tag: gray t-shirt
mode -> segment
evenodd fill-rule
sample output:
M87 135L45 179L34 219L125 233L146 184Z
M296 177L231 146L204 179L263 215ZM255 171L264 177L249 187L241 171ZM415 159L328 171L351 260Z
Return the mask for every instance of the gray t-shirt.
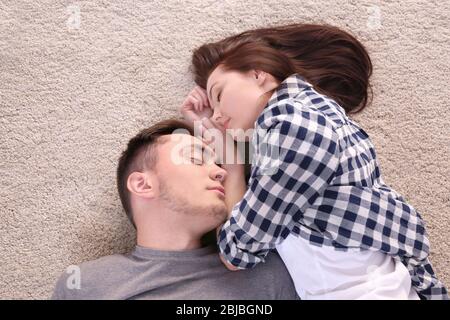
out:
M249 270L231 271L227 270L220 260L216 246L212 245L198 249L186 251L161 251L138 246L128 254L119 254L103 257L96 260L83 263L78 268L70 269L62 274L57 283L53 294L52 299L194 299L219 299L223 300L232 299L242 300L247 299L263 300L282 299L289 300L298 299L293 283L283 263L276 252L269 253L265 263L261 263Z

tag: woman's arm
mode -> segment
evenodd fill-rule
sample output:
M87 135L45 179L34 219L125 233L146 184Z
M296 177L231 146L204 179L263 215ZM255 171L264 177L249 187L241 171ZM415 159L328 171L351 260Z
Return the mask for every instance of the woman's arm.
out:
M189 94L180 108L180 112L185 119L195 125L195 122L203 124L200 127L203 137L208 139L215 135L222 143L222 150L214 150L220 153L219 158L223 167L227 172L227 176L224 182L225 194L225 200L229 217L233 208L243 197L246 191L245 171L245 167L242 160L243 156L239 151L231 137L226 135L224 128L219 127L209 119L212 113L205 90L196 86ZM223 256L219 254L220 259L229 270L235 271L240 269L227 262ZM233 161L229 162L226 160L231 158L226 156L227 152L232 152L234 156L232 157ZM222 224L216 229L216 236L221 231ZM216 129L205 137L205 131Z
M224 182L225 194L225 199L229 214L228 217L229 218L232 210L235 205L242 199L246 191L245 173L243 164L235 164L233 165L222 165L222 168L226 170L227 176Z
M233 207L242 199L246 191L245 172L243 164L225 164L222 166L227 172L227 176L224 182L225 194L225 200L227 205L228 211L228 218L230 218ZM240 269L227 262L225 258L220 253L219 255L221 260L226 267L231 271L236 271ZM217 237L222 227L222 223L217 229Z
M230 164L223 160L222 168L226 170L227 174L224 184L225 192L225 200L228 210L228 219L230 218L233 207L239 202L241 201L246 191L245 168L242 159L244 158L236 146L229 136L228 145L225 149L228 153L233 151L233 157L226 156L227 152L224 152L222 160L226 159L230 160L233 159ZM219 255L221 260L229 271L236 271L240 269L227 262L225 258L220 253ZM222 223L217 229L217 237L222 227Z
M245 158L245 150L241 150L230 135L225 132L224 128L217 124L206 118L201 119L201 131L205 141L215 152L217 156L217 161L227 173L226 178L223 183L225 190L225 199L229 214L235 205L242 199L246 191L245 170L244 160Z

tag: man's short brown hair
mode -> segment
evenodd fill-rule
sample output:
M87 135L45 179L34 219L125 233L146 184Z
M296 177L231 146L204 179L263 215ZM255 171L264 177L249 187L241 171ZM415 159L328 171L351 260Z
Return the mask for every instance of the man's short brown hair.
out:
M155 165L157 161L157 151L155 147L160 143L166 141L160 137L171 134L176 130L183 130L191 135L194 135L194 131L191 125L184 121L176 119L170 119L159 122L152 126L142 130L128 142L127 148L123 151L119 159L117 170L117 183L118 191L122 205L129 219L136 229L135 222L133 216L130 199L130 193L127 187L127 181L130 174L136 171L142 172L146 169L152 169Z

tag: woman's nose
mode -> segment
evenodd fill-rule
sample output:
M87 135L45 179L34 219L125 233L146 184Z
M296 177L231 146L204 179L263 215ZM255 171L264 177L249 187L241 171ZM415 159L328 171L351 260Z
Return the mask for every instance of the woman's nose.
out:
M212 119L216 122L220 122L218 121L221 117L221 114L218 107L217 107L213 110L213 114Z

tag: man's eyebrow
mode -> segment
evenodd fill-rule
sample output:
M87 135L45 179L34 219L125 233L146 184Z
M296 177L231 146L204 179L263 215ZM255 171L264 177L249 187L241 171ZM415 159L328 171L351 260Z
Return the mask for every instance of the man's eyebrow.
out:
M185 147L181 148L180 153L184 152L188 150L189 151L199 151L203 154L205 151L209 153L211 153L211 150L208 149L204 146L198 143L193 143L195 144L186 145Z
M216 157L216 153L213 151L211 147L207 146L202 146L202 151L208 153L211 157L215 158Z
M211 96L212 90L212 88L219 82L215 82L210 88L209 93L210 100L212 100L212 94Z
M190 153L191 156L200 154L203 158L203 155L213 157L211 158L216 158L216 154L210 147L197 143L189 145L188 145L182 148L181 147L180 154L181 154L187 150L188 148L190 152L194 151L193 153ZM200 153L195 153L196 150L198 152Z
M200 146L196 144L189 144L191 145L187 145L180 149L180 154L182 154L187 151L192 152L194 150L201 150L201 146ZM191 153L190 154L191 156Z

